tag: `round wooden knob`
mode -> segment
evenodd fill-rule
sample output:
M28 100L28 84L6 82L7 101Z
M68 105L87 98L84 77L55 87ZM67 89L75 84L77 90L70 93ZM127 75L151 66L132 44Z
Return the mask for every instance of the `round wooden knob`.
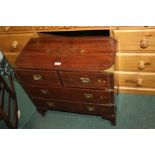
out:
M138 65L138 69L143 70L145 68L145 64L144 61L139 61Z
M4 29L5 32L8 32L10 28L10 26L5 26Z
M140 42L140 47L144 49L148 47L148 40L146 39L142 39Z
M139 87L142 87L143 85L143 80L142 79L138 79L136 84L138 88Z
M11 45L12 47L12 48L16 49L19 43L17 41L13 41Z

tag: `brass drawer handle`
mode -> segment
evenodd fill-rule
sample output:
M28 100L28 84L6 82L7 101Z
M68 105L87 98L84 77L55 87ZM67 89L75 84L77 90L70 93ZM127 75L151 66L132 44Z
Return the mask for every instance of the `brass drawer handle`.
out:
M83 94L85 98L90 99L94 98L93 97L93 94L83 93L85 94Z
M49 91L47 90L40 89L41 93L44 94L49 94Z
M101 83L106 83L106 81L102 79L98 79L98 82Z
M86 78L82 77L80 79L82 83L86 84L90 82L90 78Z
M140 46L143 50L144 49L148 47L148 40L146 39L142 39L140 42Z
M47 106L53 106L54 108L55 104L56 103L51 102L47 101L49 102L45 102L49 105Z
M16 49L19 44L17 41L13 41L11 45L12 48L15 49Z
M95 107L87 107L87 110L90 111L95 111Z
M100 96L100 100L107 99L109 97L105 96Z
M42 76L39 74L35 74L37 75L33 75L33 80L38 81L38 80L42 80Z

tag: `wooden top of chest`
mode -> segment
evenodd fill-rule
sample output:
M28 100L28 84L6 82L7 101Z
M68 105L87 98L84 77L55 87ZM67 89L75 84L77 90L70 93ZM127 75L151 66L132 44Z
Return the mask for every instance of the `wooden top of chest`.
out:
M19 56L16 61L16 66L19 68L43 69L64 70L91 70L95 71L102 70L106 69L110 67L114 64L114 60L116 49L116 42L113 38L109 37L96 36L86 37L64 37L52 36L54 37L46 38L37 38L31 39Z

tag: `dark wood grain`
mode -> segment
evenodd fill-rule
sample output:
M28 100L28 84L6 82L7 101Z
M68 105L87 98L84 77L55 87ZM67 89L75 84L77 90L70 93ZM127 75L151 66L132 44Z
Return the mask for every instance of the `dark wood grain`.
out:
M39 107L41 108L42 106L42 108L47 107L54 110L67 111L79 113L82 113L96 115L103 115L105 114L114 115L114 106L113 104L105 105L98 105L91 103L86 103L74 102L64 101L54 100L50 100L38 98L34 98L32 99L35 104ZM95 108L92 110L88 109L90 108Z
M97 90L87 89L83 89L79 88L81 89L70 88L66 88L66 91L68 96L68 100L72 101L85 102L89 103L104 104L112 104L114 101L113 96L113 92L106 92L103 90Z
M77 87L90 88L103 89L108 88L112 88L113 86L113 82L111 80L113 76L113 74L100 73L88 72L60 72L60 74L64 83L64 86L67 87ZM87 80L88 80L88 82L84 82Z
M14 70L18 79L23 83L35 85L44 85L57 86L61 86L61 84L58 77L56 72L54 71L49 71L51 70L46 71L42 70L36 70L20 69L16 69ZM41 76L41 79L39 80L40 79L36 80L33 78L36 76Z
M81 70L96 71L100 71L108 68L112 66L114 62L115 52L115 40L109 37L57 37L53 36L55 37L45 38L38 38L32 39L24 49L22 53L19 56L16 61L16 66L19 68L43 69L62 70L70 70L68 71L75 70L79 71ZM60 63L60 65L55 65L56 62Z
M17 68L21 68L38 69L45 69L58 70L73 71L71 70L78 71L102 71L109 68L113 65L114 58L112 56L108 55L102 55L90 54L86 54L62 55L51 55L48 53L45 54L41 53L32 54L30 50L30 53L25 55L26 54L21 53L19 57L17 59L16 64ZM56 65L56 63L60 63L60 65Z
M47 38L36 38L29 41L20 55L17 59L16 64L17 68L15 70L17 76L24 88L28 94L32 99L38 111L44 115L47 110L49 109L72 112L96 115L99 115L106 119L107 119L114 123L115 121L114 93L112 90L114 89L114 74L110 72L106 72L104 71L114 65L115 61L116 46L116 42L113 38L100 36L86 36L82 37L76 36L69 37L63 36L56 36L52 36ZM34 80L34 75L40 75L42 78L39 80ZM110 89L110 92L106 91Z
M55 54L59 55L66 54L81 54L81 49L82 50L84 50L82 53L86 53L105 54L114 54L116 49L116 42L113 38L109 37L97 36L92 36L72 37L68 37L70 36L65 37L53 35L53 37L51 34L51 37L43 38L35 38L30 40L28 45L24 48L24 51L29 51L43 53L47 53L47 52L55 55Z
M61 100L65 99L65 90L63 88L59 87L42 86L36 85L24 85L23 83L23 86L26 91L29 95L29 96L34 97L46 98L53 99L57 99Z
M40 98L55 99L60 100L73 101L84 102L100 104L111 104L114 102L113 93L114 92L105 92L104 90L100 90L84 89L69 88L57 87L43 86L31 85L27 85L23 84L24 89L26 90L30 97L36 97Z

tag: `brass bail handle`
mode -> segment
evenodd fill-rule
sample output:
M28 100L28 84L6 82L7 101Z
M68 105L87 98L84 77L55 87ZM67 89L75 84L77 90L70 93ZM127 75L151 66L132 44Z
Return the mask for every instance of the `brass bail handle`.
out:
M90 78L81 77L80 79L82 83L86 84L90 82Z
M85 98L90 99L94 98L93 97L93 94L83 93L85 94L83 94Z
M40 89L41 93L44 94L50 94L48 90Z
M42 80L42 76L40 74L36 74L34 75L33 76L33 80L37 81Z
M95 107L87 107L87 110L90 111L95 111Z

